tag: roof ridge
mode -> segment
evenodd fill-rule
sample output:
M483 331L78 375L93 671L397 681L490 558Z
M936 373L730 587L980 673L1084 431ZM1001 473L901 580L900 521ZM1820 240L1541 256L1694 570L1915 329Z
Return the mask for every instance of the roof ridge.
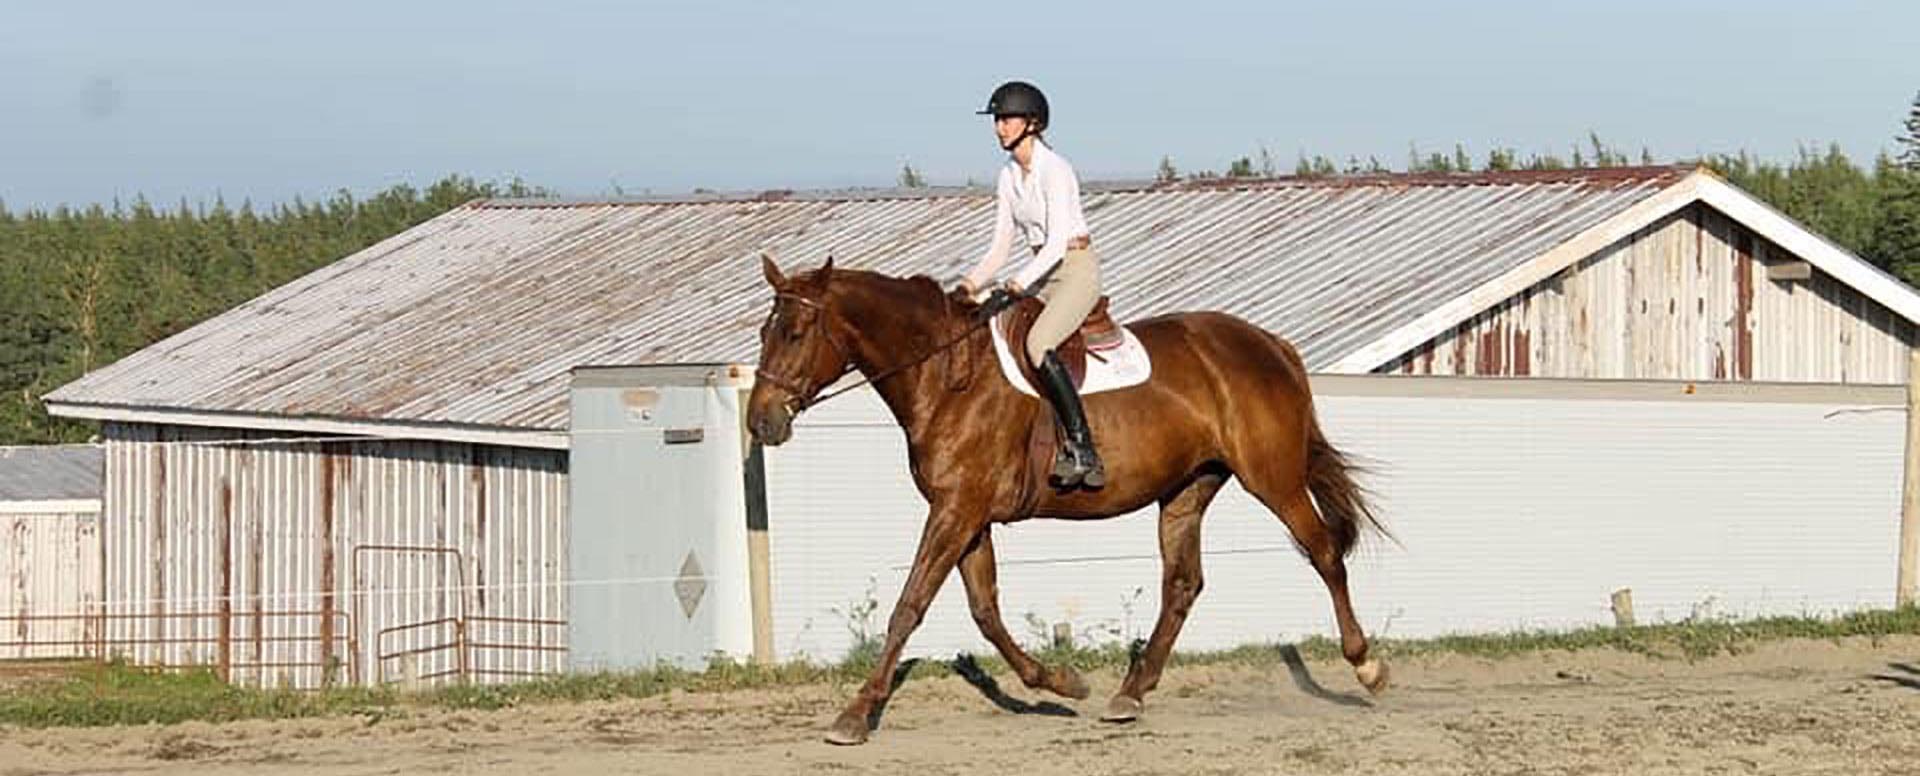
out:
M1575 183L1670 182L1707 167L1693 162L1661 165L1457 172L1439 172L1191 178L1173 181L1131 180L1120 179L1086 182L1082 188L1089 193L1112 193L1241 190L1272 188L1344 188L1418 186L1533 185ZM554 197L478 199L462 206L477 209L521 209L624 206L764 203L939 199L991 194L991 186L960 186L793 189L787 188L728 192L698 191L692 194L621 197Z

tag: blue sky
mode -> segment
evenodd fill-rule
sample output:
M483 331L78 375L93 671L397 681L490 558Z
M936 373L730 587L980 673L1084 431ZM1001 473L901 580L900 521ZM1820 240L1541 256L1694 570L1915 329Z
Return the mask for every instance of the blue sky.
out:
M1560 154L1590 131L1636 152L1643 144L1661 158L1746 149L1769 158L1788 159L1800 145L1836 142L1861 160L1889 147L1920 81L1920 1L1640 1L1030 3L790 2L336 2L302 4L206 0L176 4L7 1L0 11L0 199L13 209L133 198L271 202L433 180L451 172L498 180L517 176L573 196L889 184L908 160L937 184L990 179L1000 156L976 108L999 80L1024 77L1044 87L1055 104L1054 143L1089 180L1149 176L1163 154L1185 169L1215 168L1264 146L1287 168L1300 151L1405 162L1409 143L1439 151L1463 141L1477 158L1493 145Z

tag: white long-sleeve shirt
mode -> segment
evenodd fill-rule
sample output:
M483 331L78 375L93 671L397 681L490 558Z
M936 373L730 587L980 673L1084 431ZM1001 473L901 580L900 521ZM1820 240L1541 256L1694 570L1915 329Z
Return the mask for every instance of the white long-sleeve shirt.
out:
M1045 144L1035 142L1029 172L1010 157L998 176L994 234L986 254L966 277L975 288L983 288L1009 259L1016 235L1026 249L1026 262L1015 271L1014 280L1023 288L1029 288L1044 273L1060 261L1074 238L1088 235L1080 200L1079 182L1070 164Z

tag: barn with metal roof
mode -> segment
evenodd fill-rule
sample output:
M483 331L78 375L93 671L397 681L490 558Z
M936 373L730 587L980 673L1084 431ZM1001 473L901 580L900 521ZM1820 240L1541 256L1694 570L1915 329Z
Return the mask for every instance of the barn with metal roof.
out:
M298 683L337 679L347 650L360 674L432 675L457 670L448 663L385 663L455 618L503 630L491 643L516 645L457 667L466 675L508 676L554 670L553 631L565 618L566 495L570 374L579 367L644 364L751 364L769 296L755 258L764 249L799 267L834 257L838 266L955 280L988 243L990 193L979 189L760 194L618 201L481 201L457 208L92 373L44 397L55 415L102 420L107 444L109 587L129 612L191 610L206 619L168 626L221 635L211 647L155 644L147 659L211 663ZM1702 168L1641 168L1086 185L1084 202L1118 320L1190 308L1239 314L1295 342L1315 372L1903 384L1920 317L1920 294ZM303 622L310 641L270 640L275 616ZM378 594L394 578L414 581L405 594Z

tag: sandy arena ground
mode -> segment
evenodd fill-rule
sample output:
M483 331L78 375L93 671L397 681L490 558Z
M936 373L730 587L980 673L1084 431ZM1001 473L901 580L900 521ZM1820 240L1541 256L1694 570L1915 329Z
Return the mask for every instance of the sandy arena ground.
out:
M1089 675L1096 694L1086 702L1067 702L1080 716L1008 711L956 676L911 681L902 687L868 746L840 749L820 741L849 687L813 686L599 703L536 705L492 712L415 711L377 720L366 717L141 728L0 731L0 776L51 773L332 774L451 773L840 774L1332 774L1517 774L1920 773L1920 637L1868 641L1788 641L1705 661L1654 660L1606 651L1548 654L1501 660L1443 657L1401 660L1393 666L1395 687L1377 701L1367 700L1344 664L1312 662L1289 669L1173 666L1139 723L1116 727L1094 719L1119 679L1112 672ZM1010 707L1043 700L1002 676Z

